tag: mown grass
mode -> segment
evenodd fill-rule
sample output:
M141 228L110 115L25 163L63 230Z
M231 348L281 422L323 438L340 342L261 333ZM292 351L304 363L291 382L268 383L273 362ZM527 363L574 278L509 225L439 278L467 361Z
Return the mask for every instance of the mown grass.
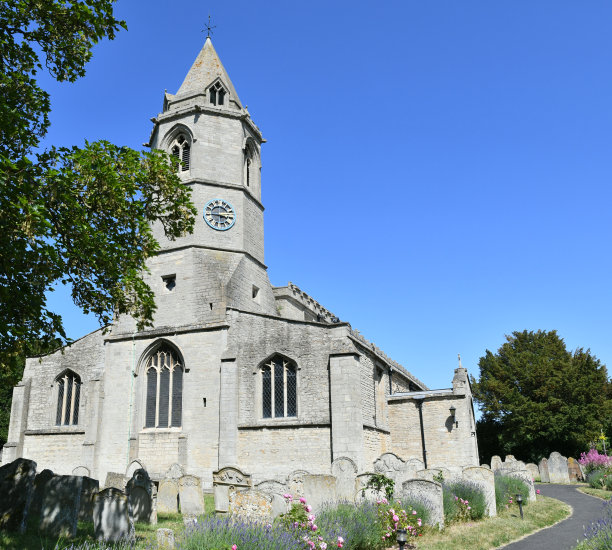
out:
M578 490L586 494L605 500L609 500L612 496L612 492L607 490L593 488L585 485L578 487Z
M571 512L570 507L564 503L555 499L539 496L537 500L524 507L524 520L520 521L520 515L517 507L503 508L499 510L497 517L465 523L455 523L447 526L445 530L441 532L430 531L418 540L418 550L447 550L451 548L463 548L473 550L489 550L518 539L542 528L550 526L569 516Z

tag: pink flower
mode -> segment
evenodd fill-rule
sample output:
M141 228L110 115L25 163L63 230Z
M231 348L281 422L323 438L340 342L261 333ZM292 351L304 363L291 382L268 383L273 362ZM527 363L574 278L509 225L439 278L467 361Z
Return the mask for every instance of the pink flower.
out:
M311 529L312 531L316 531L318 528L316 524L312 524Z
M417 514L416 510L413 510L412 513L412 515L417 515Z
M325 542L321 542L320 547L321 550L326 550L327 548L327 544Z
M311 512L312 510L312 509L311 505L306 505L305 509L307 513L308 512Z
M231 550L237 550L237 546L235 543L233 546L232 544Z
M536 494L540 494L540 490L538 488L536 491Z
M283 496L283 498L284 498L289 501L292 501L293 498L291 494L287 493L286 492Z
M397 515L393 515L393 518L392 518L395 523L399 522L399 517Z
M306 502L306 499L304 497L300 497L299 502L303 504L307 503Z
M338 536L337 542L340 544L343 544L344 543L344 539L342 537Z
M469 506L468 505L467 510L470 510L471 508L471 506Z

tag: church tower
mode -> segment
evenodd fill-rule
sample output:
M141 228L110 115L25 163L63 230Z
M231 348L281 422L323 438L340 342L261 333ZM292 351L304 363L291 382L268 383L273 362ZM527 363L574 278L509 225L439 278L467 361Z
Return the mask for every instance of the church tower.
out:
M148 263L151 273L147 280L156 295L155 327L196 325L222 320L228 307L246 311L276 314L275 301L264 262L263 206L261 202L261 146L264 141L261 133L242 104L209 36L176 94L165 93L162 113L152 120L154 124L149 144L152 148L166 151L180 160L179 178L192 189L192 200L198 211L193 233L173 241L167 240L160 226L155 228L155 235L161 246L160 253ZM133 331L133 321L122 318L112 331Z

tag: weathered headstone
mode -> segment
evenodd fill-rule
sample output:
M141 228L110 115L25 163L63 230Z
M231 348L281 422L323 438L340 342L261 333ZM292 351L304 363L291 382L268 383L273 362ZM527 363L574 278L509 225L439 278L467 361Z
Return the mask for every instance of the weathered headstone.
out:
M297 470L290 473L287 477L286 482L288 493L292 495L295 498L304 497L303 483L303 479L304 475L308 475L310 472L303 470Z
M254 490L245 490L241 491L231 491L229 495L229 513L234 516L243 520L255 522L262 522L267 523L272 521L273 517L271 497L264 493Z
M130 517L134 523L142 522L150 524L157 524L157 494L155 486L145 469L136 469L126 486L126 493L128 497L128 510Z
M536 501L536 496L535 487L532 478L530 474L527 470L515 470L508 472L504 472L504 474L521 480L526 484L529 490L529 495L528 497L529 501Z
M119 491L124 491L127 480L123 474L115 472L108 472L106 477L105 484L105 488L115 488L121 490Z
M72 474L73 475L77 476L90 477L91 473L89 469L85 466L78 466L73 469Z
M173 479L177 480L185 474L185 470L181 465L177 463L173 463L164 474L164 479Z
M127 480L131 479L134 474L137 470L143 470L147 471L146 467L140 459L136 459L131 461L126 470L125 479Z
M174 550L175 546L175 537L173 529L157 529L157 541L158 549L163 550Z
M308 474L303 477L304 496L315 512L320 511L322 506L326 503L337 502L336 489L336 477L329 475L322 475Z
M254 489L269 496L271 500L272 512L272 517L275 518L282 514L286 513L288 507L283 495L287 493L287 489L284 484L274 480L266 480L255 485Z
M129 539L131 531L128 510L128 500L126 495L121 491L112 487L103 490L93 496L93 511L94 535L97 540L101 540L109 542L117 542L122 540Z
M567 459L568 463L568 471L570 482L578 482L583 481L583 477L582 470L579 463L572 456Z
M554 483L569 484L569 476L567 459L557 452L552 452L548 459L548 468L550 483Z
M540 478L540 474L538 466L534 463L527 463L526 466L527 471L529 472L531 476L534 481Z
M526 466L524 462L513 459L509 461L507 460L503 463L499 469L500 471L505 472L521 471L526 470Z
M544 458L540 460L538 467L540 474L540 478L541 482L548 483L550 482L550 479L548 465L548 459Z
M420 503L428 508L429 512L428 524L438 527L443 530L444 524L443 493L441 484L436 482L422 479L413 479L402 483L401 494L402 501L406 500L413 503Z
M177 513L179 508L179 490L178 479L162 479L159 484L159 488L157 498L157 508L159 513Z
M494 455L491 459L491 465L490 463L491 470L495 471L501 468L502 463L501 459L498 455Z
M490 470L491 469L490 465L485 463L486 464L481 464L480 466L484 468L486 468Z
M45 487L48 480L54 477L54 473L48 469L46 469L36 475L34 481L34 486L32 499L31 501L29 515L32 516L39 516Z
M90 477L82 476L82 488L78 518L82 521L92 522L93 514L93 497L99 490L99 481Z
M56 537L71 538L76 536L83 482L83 476L66 476L55 476L47 481L41 506L39 526L39 531L45 534Z
M414 459L411 460L410 465L408 465L399 457L393 453L383 453L374 463L374 472L383 474L394 481L396 486L400 487L403 482L415 476L416 471L422 469L422 465Z
M197 516L204 513L204 503L200 478L195 476L185 475L179 479L179 497L181 512L184 515L192 515Z
M485 497L486 507L486 514L491 517L497 515L496 505L495 484L495 477L493 472L489 469L481 467L468 467L463 469L463 478L476 484L481 488Z
M33 494L36 471L36 462L20 458L12 462L0 467L0 529L22 533L25 531L30 504Z
M440 467L427 468L429 469L420 470L415 473L414 479L423 479L440 482L440 480L447 482L457 477L461 477L452 473L448 468Z
M216 512L220 512L224 513L229 511L229 494L230 490L252 488L252 480L250 476L233 467L225 467L213 473L213 489ZM182 495L181 497L181 509L182 507Z
M373 473L367 473L359 474L356 478L356 489L354 498L355 502L360 502L364 500L372 502L379 500L385 496L384 492L379 492L371 488L367 488L368 483Z
M332 462L332 474L336 479L336 493L338 500L352 501L354 497L356 486L357 467L355 463L352 459L345 457L339 457Z

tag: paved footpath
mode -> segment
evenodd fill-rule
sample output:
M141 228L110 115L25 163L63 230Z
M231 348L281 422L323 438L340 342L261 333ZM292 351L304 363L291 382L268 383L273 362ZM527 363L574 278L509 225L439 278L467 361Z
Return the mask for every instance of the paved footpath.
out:
M576 486L551 484L535 484L540 490L542 495L560 500L570 505L574 511L570 517L551 527L540 531L521 540L503 547L504 550L569 550L575 547L578 541L583 540L584 527L601 518L603 514L603 500L587 495L577 490Z

